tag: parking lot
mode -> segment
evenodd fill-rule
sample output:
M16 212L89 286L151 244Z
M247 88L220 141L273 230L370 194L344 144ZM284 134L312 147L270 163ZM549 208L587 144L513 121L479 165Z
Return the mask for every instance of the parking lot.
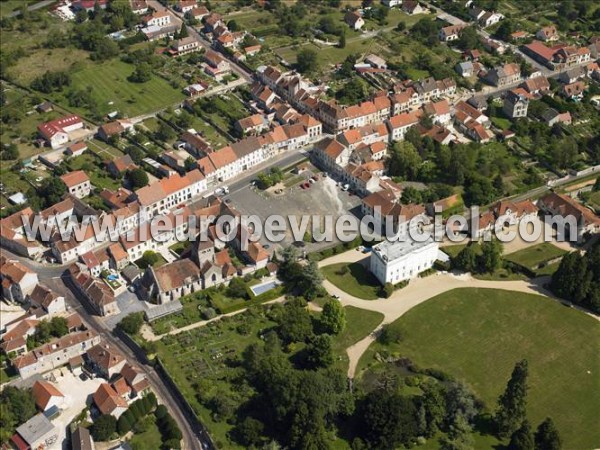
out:
M61 408L61 414L51 422L59 429L59 437L58 442L68 443L65 439L67 427L81 412L86 406L91 404L93 394L104 380L100 378L89 379L83 380L76 376L65 367L54 371L50 374L55 378L50 380L55 382L57 387L65 396L65 406Z
M356 215L360 207L360 198L344 191L330 178L320 176L318 180L305 189L300 188L301 181L284 189L283 193L279 195L267 193L250 186L232 193L228 197L231 201L233 206L243 214L251 215L256 214L263 220L272 215L296 216L299 223L302 215L316 215L320 216L331 215L335 218L348 213ZM314 251L331 245L331 243L323 242L321 243L311 243L306 245L307 251ZM284 241L278 245L288 245L295 241L291 232L288 228ZM267 239L262 238L260 242L267 243Z

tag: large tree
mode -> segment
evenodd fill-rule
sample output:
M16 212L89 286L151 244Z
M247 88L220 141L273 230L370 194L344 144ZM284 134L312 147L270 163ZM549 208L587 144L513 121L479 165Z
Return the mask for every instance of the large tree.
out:
M315 72L318 68L318 56L316 51L309 48L304 48L298 52L297 56L297 60L296 67L299 72L304 74L306 73Z
M342 332L346 325L346 321L345 310L339 301L335 299L329 299L324 306L319 320L324 331L329 334L338 334Z
M359 410L357 419L361 424L361 431L365 440L370 444L370 448L387 449L395 449L402 445L408 446L418 434L417 410L412 399L395 393L386 392L380 388L366 395L362 406Z
M498 400L498 408L495 415L495 422L497 427L498 435L503 438L510 437L521 425L526 418L527 389L528 365L527 360L522 360L517 362L514 368L505 390Z
M535 450L534 439L532 432L531 426L526 419L522 424L520 428L518 429L512 434L508 448L508 450Z
M117 430L117 422L114 416L107 414L103 414L96 419L90 428L91 434L95 441L108 441L111 437Z
M536 431L534 441L535 439L535 450L561 450L562 445L559 433L554 423L551 418L547 418L539 425Z

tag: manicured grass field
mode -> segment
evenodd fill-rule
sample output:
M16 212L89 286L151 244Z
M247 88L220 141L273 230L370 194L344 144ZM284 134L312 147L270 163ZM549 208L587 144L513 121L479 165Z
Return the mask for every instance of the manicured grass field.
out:
M156 76L146 83L133 83L127 80L134 70L133 66L116 59L100 64L89 64L84 68L72 74L72 86L77 89L89 90L98 103L101 115L116 110L130 117L145 113L149 113L172 105L184 99L184 94L170 86L168 82Z
M533 270L537 268L539 264L564 256L568 252L562 249L561 249L550 243L546 242L540 244L534 245L510 254L506 255L505 259Z
M451 257L455 257L469 244L459 244L455 245L450 245L441 247L442 251L447 254Z
M600 439L600 429L596 420L600 415L600 392L598 380L600 364L595 343L600 342L600 327L597 321L576 310L568 308L550 299L530 294L484 289L456 289L436 297L414 308L394 323L403 331L404 340L388 349L409 358L420 366L439 369L467 383L484 402L491 411L495 410L497 398L504 389L516 361L525 358L529 363L528 418L535 427L548 416L552 417L560 431L565 449L596 448ZM365 368L370 362L376 368L375 353L383 348L377 343L371 346L360 362L359 368Z
M339 263L323 267L322 271L325 277L338 288L353 296L363 299L370 300L374 300L379 298L379 291L381 286L376 278L366 269L359 263L345 264L347 263ZM349 270L343 274L340 273L343 267L348 267Z

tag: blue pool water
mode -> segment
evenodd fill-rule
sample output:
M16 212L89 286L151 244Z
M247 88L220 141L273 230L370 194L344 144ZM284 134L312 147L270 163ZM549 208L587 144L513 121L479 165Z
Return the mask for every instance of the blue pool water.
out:
M255 296L257 296L268 291L277 287L279 283L276 281L269 281L269 282L251 287L251 289Z

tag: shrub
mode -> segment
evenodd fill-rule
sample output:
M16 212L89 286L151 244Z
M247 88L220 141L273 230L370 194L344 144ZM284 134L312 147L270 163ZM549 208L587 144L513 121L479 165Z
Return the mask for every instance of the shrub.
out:
M381 296L383 296L385 298L390 298L393 293L395 289L393 284L388 282L381 288Z
M168 411L165 405L158 405L154 413L157 419L161 419L165 417L168 413Z
M122 330L130 335L134 335L138 333L144 321L143 316L143 312L139 312L133 313L125 317L119 322L117 326Z
M379 342L384 345L388 345L398 343L402 340L403 336L401 331L399 327L392 324L384 325L378 337Z
M117 422L114 416L106 414L102 414L92 425L90 431L92 436L95 441L106 441L110 439L112 435L116 432L117 426Z
M212 319L217 316L217 313L215 309L211 307L207 307L202 309L201 312L202 317L206 320L208 320Z

